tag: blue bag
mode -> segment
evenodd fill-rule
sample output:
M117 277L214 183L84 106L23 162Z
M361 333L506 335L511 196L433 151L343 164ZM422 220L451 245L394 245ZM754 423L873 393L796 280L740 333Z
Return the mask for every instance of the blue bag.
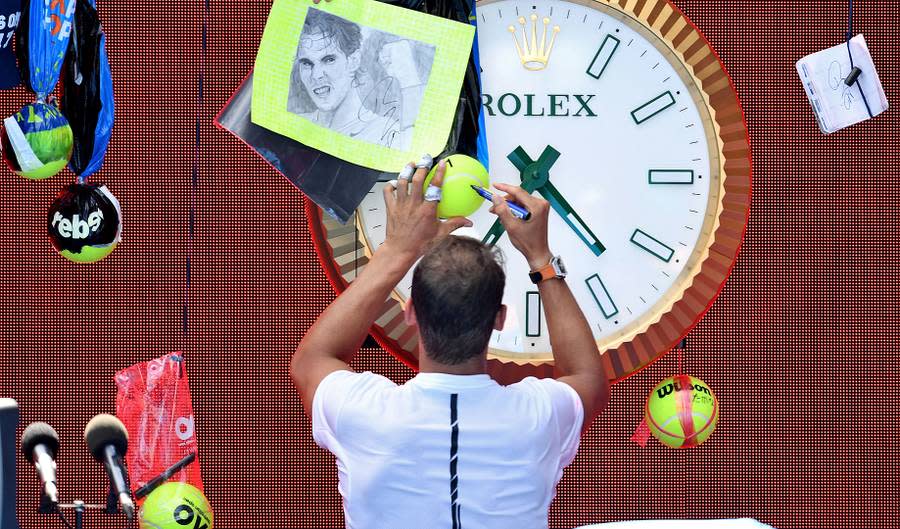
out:
M70 40L77 0L25 0L23 3L21 24L16 33L18 57L22 80L28 88L36 94L38 102L46 102L47 98L55 89Z

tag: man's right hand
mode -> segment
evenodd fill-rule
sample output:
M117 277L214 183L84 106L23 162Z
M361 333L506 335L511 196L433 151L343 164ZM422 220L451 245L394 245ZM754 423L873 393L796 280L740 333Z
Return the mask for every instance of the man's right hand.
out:
M606 407L610 397L609 378L601 361L601 357L588 322L565 281L542 281L538 286L545 314L554 360L554 367L560 381L572 387L581 399L584 410L583 430L589 428L595 417ZM519 203L531 212L531 220L523 221L513 216L504 199L495 194L491 211L497 214L507 231L513 245L525 256L533 272L549 263L552 258L548 242L548 219L550 207L547 201L529 194L520 187L503 184L494 184L497 189L507 193L506 199Z
M522 253L528 262L530 269L534 271L548 264L553 256L549 249L548 236L548 221L550 206L546 200L531 195L519 186L497 183L493 187L508 194L502 198L496 193L493 197L493 204L490 211L498 216L509 236L514 247ZM515 217L506 203L506 199L515 202L523 206L531 213L531 217L527 222Z

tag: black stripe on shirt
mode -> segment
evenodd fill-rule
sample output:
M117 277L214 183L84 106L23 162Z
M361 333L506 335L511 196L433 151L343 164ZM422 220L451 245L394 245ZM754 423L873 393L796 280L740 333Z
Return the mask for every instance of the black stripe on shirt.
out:
M461 529L460 514L460 508L458 504L458 438L459 434L458 421L458 407L457 409L458 394L451 394L450 406L451 418L451 440L450 463L450 479L452 529Z

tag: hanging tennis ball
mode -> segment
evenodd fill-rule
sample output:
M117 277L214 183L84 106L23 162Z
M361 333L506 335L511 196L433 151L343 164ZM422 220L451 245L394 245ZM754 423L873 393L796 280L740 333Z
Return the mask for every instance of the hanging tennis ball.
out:
M447 218L460 216L465 217L471 215L481 207L486 201L472 189L471 184L488 189L490 185L489 176L484 166L475 159L461 154L455 154L446 158L446 170L442 185L442 198L437 207L437 215L441 218ZM427 176L424 184L426 189L436 173L437 167L436 165Z
M700 445L709 437L715 428L718 418L718 402L714 394L704 382L697 378L686 375L678 375L664 380L657 385L648 397L645 410L645 421L654 437L667 446L673 448L686 448Z
M2 146L4 159L13 171L26 178L36 180L52 177L62 170L69 161L73 150L73 132L67 120L56 106L38 102L27 105L15 115L5 119L2 135Z
M213 513L209 502L200 490L190 484L175 482L167 482L155 489L148 495L143 504L139 516L139 525L141 529L213 529Z
M121 212L119 202L104 185L91 183L76 183L68 186L62 190L52 204L48 212L48 234L52 245L61 255L74 262L89 263L101 260L113 251L121 238Z

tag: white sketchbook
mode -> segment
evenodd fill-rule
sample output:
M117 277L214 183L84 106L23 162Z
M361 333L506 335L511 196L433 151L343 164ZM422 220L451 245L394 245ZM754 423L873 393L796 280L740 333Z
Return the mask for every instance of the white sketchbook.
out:
M858 35L850 40L849 47L852 52L854 65L863 71L854 85L848 86L844 81L852 70L850 56L846 42L825 50L814 53L799 60L796 64L797 69L821 130L825 134L829 134L873 117L887 110L888 104L883 88L863 36ZM861 94L865 93L865 102Z

